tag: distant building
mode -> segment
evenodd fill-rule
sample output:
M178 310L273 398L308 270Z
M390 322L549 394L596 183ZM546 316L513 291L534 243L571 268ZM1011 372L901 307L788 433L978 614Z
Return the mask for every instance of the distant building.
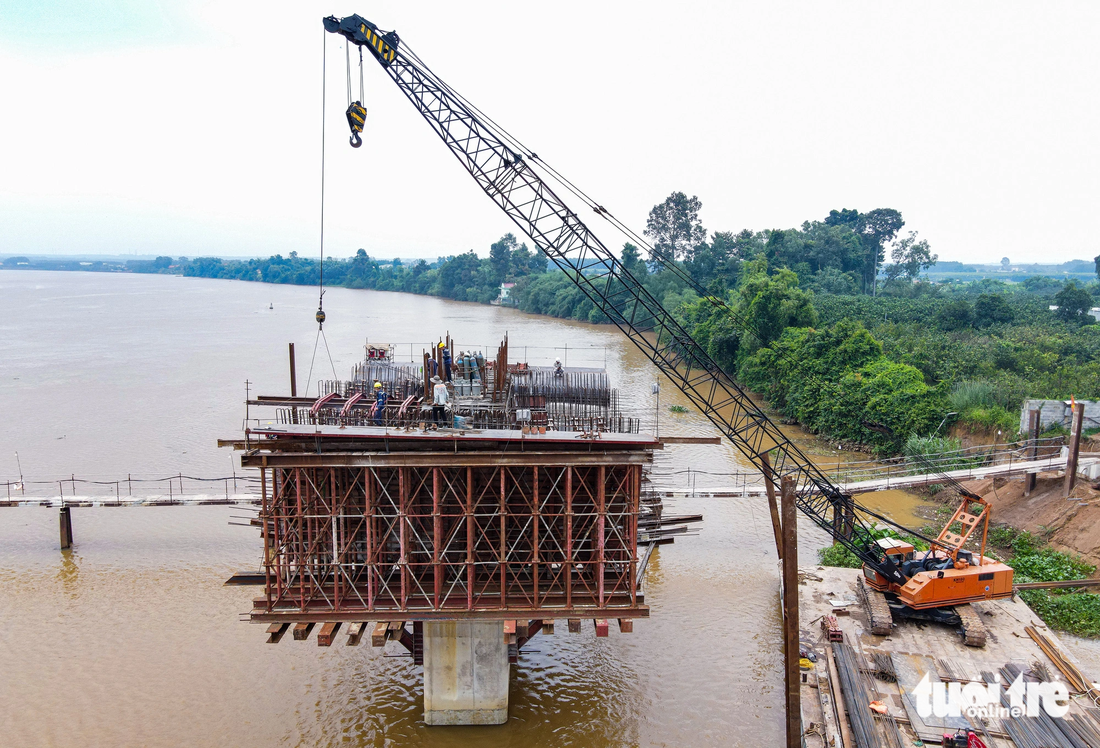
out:
M501 283L499 296L490 303L494 305L509 306L514 306L515 304L514 297L510 294L516 284L514 283Z

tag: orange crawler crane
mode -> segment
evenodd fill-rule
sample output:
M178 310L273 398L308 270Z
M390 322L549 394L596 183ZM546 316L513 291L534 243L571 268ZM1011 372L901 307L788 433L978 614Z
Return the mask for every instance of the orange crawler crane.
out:
M912 544L893 538L883 538L876 541L890 565L900 570L905 582L900 583L869 564L863 565L864 577L860 580L873 634L889 635L892 624L891 608L907 617L961 624L966 645L983 647L985 640L985 631L980 619L967 603L1011 596L1013 587L1013 569L1007 565L984 555L991 509L986 500L964 491L961 503L928 551L918 553ZM981 533L980 550L976 555L963 547L979 528ZM946 605L954 606L953 613Z

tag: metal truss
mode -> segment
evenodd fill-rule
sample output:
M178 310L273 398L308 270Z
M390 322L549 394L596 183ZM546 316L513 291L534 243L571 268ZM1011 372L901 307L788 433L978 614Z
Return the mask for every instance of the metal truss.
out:
M265 545L266 593L251 617L255 620L336 620L360 618L406 620L438 616L463 617L471 613L540 617L632 617L648 615L637 591L637 531L642 466L637 464L561 465L556 466L503 464L498 466L290 467L263 468L263 501L261 515Z

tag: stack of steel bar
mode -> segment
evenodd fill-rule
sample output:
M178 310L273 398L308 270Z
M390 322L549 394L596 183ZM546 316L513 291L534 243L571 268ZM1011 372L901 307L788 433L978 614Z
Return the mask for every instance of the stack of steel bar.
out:
M1002 721L1006 731L1016 745L1022 748L1092 748L1097 743L1089 743L1087 733L1094 731L1094 725L1087 724L1087 717L1079 720L1056 719L1047 714L1046 709L1040 707L1034 716L1005 717ZM1022 667L1015 663L1008 663L1001 669L1002 685L1010 685L1025 672ZM1002 688L1000 694L1001 705L1006 708L1012 708L1011 700L1007 688ZM988 684L994 680L990 673L983 673L983 678Z
M1070 687L1077 693L1087 693L1094 703L1100 702L1100 692L1090 683L1076 666L1063 655L1055 644L1033 626L1026 626L1025 631L1062 673Z
M867 678L861 656L849 645L846 635L844 641L831 644L845 704L848 704L848 715L856 748L878 748L884 744L881 735L885 734L888 745L898 748L902 745L895 720L889 719L881 734L869 705L878 700L877 690ZM842 720L844 715L838 715Z

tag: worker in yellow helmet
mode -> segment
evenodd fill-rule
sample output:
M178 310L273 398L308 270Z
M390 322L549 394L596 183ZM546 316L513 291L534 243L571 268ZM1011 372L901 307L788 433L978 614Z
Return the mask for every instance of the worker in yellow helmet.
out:
M452 362L450 350L444 342L440 342L438 347L442 349L443 363L443 381L447 382L451 381L451 364Z
M379 426L383 425L386 405L388 398L388 394L380 381L375 380L374 385L375 404L374 409L374 423Z

